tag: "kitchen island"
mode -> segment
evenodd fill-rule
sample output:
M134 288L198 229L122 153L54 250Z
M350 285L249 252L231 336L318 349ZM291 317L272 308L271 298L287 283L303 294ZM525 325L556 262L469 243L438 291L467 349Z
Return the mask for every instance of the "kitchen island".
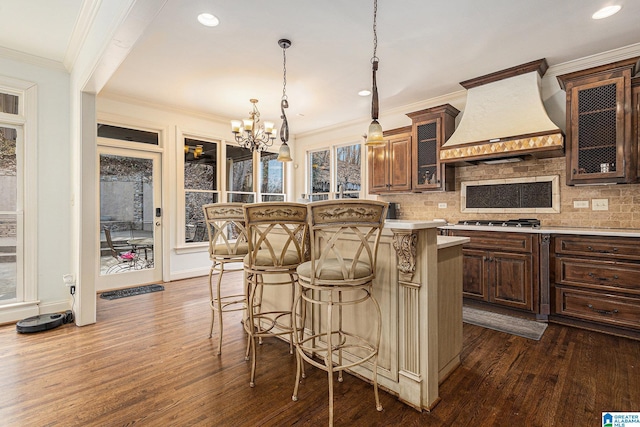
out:
M438 386L460 363L460 354L462 347L462 245L470 240L464 237L438 236L437 228L445 224L440 221L420 221L386 220L378 251L378 260L373 293L380 305L382 314L382 329L378 360L378 382L381 388L397 396L399 400L419 410L431 410L439 401ZM373 307L367 304L360 304L349 311L345 310L343 320L347 330L365 338L372 338L376 328L367 320L373 318ZM265 290L263 309L275 308L289 300L281 293L276 295ZM319 312L311 310L307 315L305 334L312 335L319 327ZM352 373L368 381L372 378L372 363L353 367ZM349 245L349 239L345 238L344 244ZM345 360L351 356L345 352Z

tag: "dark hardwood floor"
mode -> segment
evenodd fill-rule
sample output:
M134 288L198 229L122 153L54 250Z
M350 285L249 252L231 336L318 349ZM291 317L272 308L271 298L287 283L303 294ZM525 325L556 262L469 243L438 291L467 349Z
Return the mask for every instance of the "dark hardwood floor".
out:
M215 357L216 340L207 338L210 318L206 277L167 283L165 291L109 301L98 299L98 324L79 328L69 324L42 333L18 334L14 325L0 326L0 426L290 426L325 426L328 419L326 373L309 368L296 402L292 402L295 358L288 353L288 344L273 338L260 345L255 389L249 387L249 365L244 359L245 340L239 313L227 313L222 355ZM350 376L335 385L335 426L601 426L601 411L640 411L640 342L552 324L539 342L465 324L462 364L440 387L441 401L431 413L420 413L397 401L390 393L380 393L384 411L376 412L371 385ZM240 275L236 273L224 277L227 286L239 286Z

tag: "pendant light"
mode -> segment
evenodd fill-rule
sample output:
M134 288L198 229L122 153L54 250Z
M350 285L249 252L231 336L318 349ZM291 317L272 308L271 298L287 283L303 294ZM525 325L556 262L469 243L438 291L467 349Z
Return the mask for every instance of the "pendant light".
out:
M289 136L289 127L285 112L285 108L288 108L288 101L286 93L286 49L291 46L291 41L286 39L281 39L277 42L283 51L283 89L281 101L281 111L282 113L281 118L283 121L280 131L280 138L282 142L277 159L279 162L288 162L292 161L290 153L290 149L287 143Z
M379 146L385 144L381 125L378 121L379 108L378 101L378 95L376 79L376 75L378 68L379 59L376 54L377 50L377 0L374 0L374 17L373 24L374 46L373 55L371 59L372 67L372 104L371 113L372 121L369 127L367 134L366 146Z

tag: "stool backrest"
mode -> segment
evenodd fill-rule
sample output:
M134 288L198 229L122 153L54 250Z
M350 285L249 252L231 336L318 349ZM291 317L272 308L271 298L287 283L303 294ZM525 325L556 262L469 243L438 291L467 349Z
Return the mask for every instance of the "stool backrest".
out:
M304 261L307 235L307 209L306 204L283 202L264 202L244 205L244 215L247 231L249 254L249 265L256 267L259 263L264 265L264 256L270 257L270 265L275 268L290 268Z
M231 258L242 258L247 252L247 237L242 203L214 203L202 205L209 238L209 249L210 257Z
M342 271L341 276L346 280L352 280L359 282L370 280L375 276L378 246L388 207L388 202L375 201L356 199L341 199L337 200L311 202L308 206L309 231L311 243L311 271L314 282L321 284L320 278L323 266L328 260L332 260L331 266L335 266L334 260L338 260L338 266ZM366 264L370 269L370 277L363 277L360 269Z

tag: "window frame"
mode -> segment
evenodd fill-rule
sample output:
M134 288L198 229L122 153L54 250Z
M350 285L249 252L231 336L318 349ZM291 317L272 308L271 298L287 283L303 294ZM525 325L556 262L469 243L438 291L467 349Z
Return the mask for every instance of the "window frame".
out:
M226 166L220 164L221 152L225 141L217 139L203 136L197 133L182 131L178 129L176 141L176 157L179 159L177 176L179 196L175 198L177 203L176 210L176 219L177 231L176 235L177 243L176 248L190 248L194 247L199 248L207 246L208 242L186 242L186 215L185 211L186 203L186 195L188 191L193 192L217 194L217 201L222 200L224 191L222 187L222 182L223 170ZM184 147L186 138L216 144L216 155L218 164L216 168L216 178L217 188L214 190L205 190L189 189L185 188L185 180L184 171L185 167L184 156Z
M38 160L37 97L37 84L31 82L0 76L0 92L7 93L18 97L18 114L0 112L0 123L8 127L13 127L17 129L16 147L17 163L17 190L16 209L17 215L16 270L16 299L0 305L0 310L12 309L13 307L27 305L36 305L38 301L38 237L37 218L38 208L37 204ZM27 152L30 153L28 157L23 154Z
M332 162L333 170L331 171L333 183L332 186L332 194L334 199L339 198L338 179L338 149L353 146L360 146L360 190L349 190L343 191L343 194L353 194L357 196L352 198L362 199L362 192L364 189L364 184L362 181L365 172L363 163L365 148L363 144L358 142L351 143L345 143L332 145L333 160Z
M339 197L337 173L338 175L338 156L337 151L339 148L358 145L360 148L360 178L361 176L360 190L354 191L346 191L345 193L357 195L355 198L363 198L363 191L365 191L366 182L361 182L366 173L366 162L362 160L366 155L365 146L360 142L348 142L346 143L334 144L309 150L306 153L306 159L305 163L306 167L305 175L306 179L306 192L303 196L310 201L321 200L338 199ZM329 151L329 174L330 180L329 187L329 191L320 193L312 193L312 175L311 177L312 165L311 163L313 154L325 151Z
M334 198L332 190L334 188L335 180L333 176L333 172L334 168L333 163L333 150L329 147L323 147L307 151L307 162L306 160L307 169L306 174L308 183L306 197L309 201L326 200ZM313 180L311 172L313 171L312 158L314 153L318 153L326 150L329 154L329 188L327 192L315 193L312 192L312 184Z
M218 195L217 199L220 203L228 202L233 195L250 195L254 201L263 201L263 195L283 195L283 200L287 200L286 191L288 180L287 168L283 165L282 171L283 175L283 193L261 193L261 187L262 169L260 152L252 152L252 160L253 174L252 179L253 191L236 191L228 190L227 174L227 146L238 146L235 141L207 136L195 131L184 130L176 126L176 151L175 149L177 173L176 222L176 243L175 248L178 253L198 252L208 248L208 242L186 242L186 221L185 214L186 192L190 189L185 189L184 170L184 147L185 139L193 139L217 144L217 190L211 192ZM265 150L271 154L277 155L277 151ZM191 190L195 191L210 192L207 190Z
M281 197L281 201L286 201L286 194L285 190L286 186L286 171L285 163L281 162L280 163L282 167L282 175L281 179L282 183L282 192L276 193L262 192L263 167L262 154L266 153L277 156L275 161L279 161L277 159L278 153L265 150L265 151L258 153L258 164L257 185L260 202L265 202L264 197L267 196L274 197L272 196Z

